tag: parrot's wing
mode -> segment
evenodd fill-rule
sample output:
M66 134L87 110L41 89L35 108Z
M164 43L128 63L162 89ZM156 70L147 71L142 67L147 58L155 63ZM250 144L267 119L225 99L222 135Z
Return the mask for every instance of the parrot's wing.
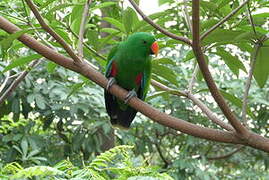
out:
M116 124L117 122L117 116L118 106L117 102L116 97L111 94L105 89L104 91L105 103L106 109L108 114L109 114L111 121L112 124ZM107 63L105 74L106 78L111 77L111 72L112 68L113 58L115 55L118 49L118 45L117 45L113 47L110 52L107 59L108 62Z
M113 58L115 55L118 49L118 46L120 45L117 45L113 47L109 53L108 57L107 58L107 62L108 60L105 73L106 78L107 77L109 77L111 72L112 66Z
M138 97L143 100L145 100L149 87L150 83L151 75L151 63L149 63L148 66L144 72L141 80L141 85L138 91Z

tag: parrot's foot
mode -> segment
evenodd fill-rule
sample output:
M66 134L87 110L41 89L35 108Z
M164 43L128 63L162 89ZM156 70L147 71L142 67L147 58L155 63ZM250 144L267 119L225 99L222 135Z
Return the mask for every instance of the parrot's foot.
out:
M114 83L115 85L116 81L114 77L109 77L108 79L108 83L106 87L106 89L108 92L110 88Z
M127 104L131 98L136 97L137 97L137 94L135 90L134 89L130 91L129 91L125 98L124 99L124 103Z

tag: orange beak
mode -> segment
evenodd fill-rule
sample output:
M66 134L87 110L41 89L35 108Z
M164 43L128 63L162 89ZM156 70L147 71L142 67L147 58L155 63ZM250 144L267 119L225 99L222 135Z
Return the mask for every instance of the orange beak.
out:
M158 54L159 48L159 46L156 40L151 46L151 50L153 54L155 54L156 57Z

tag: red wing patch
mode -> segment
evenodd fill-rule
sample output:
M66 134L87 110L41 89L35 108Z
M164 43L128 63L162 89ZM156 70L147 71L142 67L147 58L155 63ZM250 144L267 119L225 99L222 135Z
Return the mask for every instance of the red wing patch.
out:
M117 73L118 69L117 71L117 66L115 61L113 61L112 64L111 72L111 76L115 77Z
M142 73L139 73L136 77L135 81L138 86L142 85L141 84L142 77Z

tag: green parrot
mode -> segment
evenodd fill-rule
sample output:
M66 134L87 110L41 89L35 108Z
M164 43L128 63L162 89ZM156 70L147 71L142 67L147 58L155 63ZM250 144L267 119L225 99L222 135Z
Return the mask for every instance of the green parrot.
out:
M157 56L159 48L156 40L153 35L143 32L138 32L129 36L126 41L121 42L111 50L108 56L108 61L105 74L109 81L104 93L106 109L109 116L110 116L111 124L123 128L129 128L132 122L136 115L137 111L131 107L126 104L132 97L137 97L142 100L144 100L148 91L150 82L151 74L151 54L155 54ZM123 102L117 98L109 93L109 89L115 82L121 87L129 91Z

